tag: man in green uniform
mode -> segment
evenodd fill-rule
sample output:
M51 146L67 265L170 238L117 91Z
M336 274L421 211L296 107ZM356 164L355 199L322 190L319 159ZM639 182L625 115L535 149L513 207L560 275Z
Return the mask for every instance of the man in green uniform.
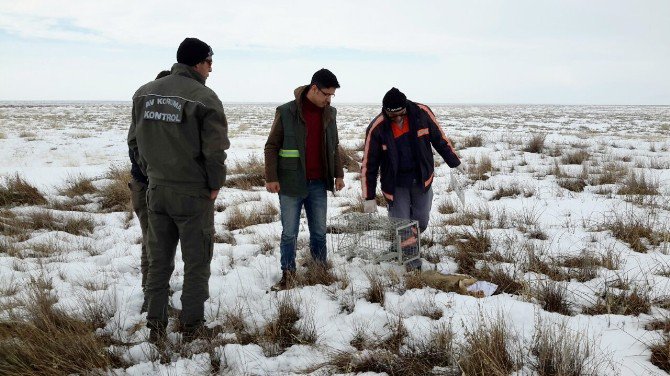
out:
M180 242L184 267L184 281L181 299L182 307L180 319L185 340L189 340L204 333L204 302L209 298L208 285L213 247L214 226L213 221L213 205L226 176L225 158L230 144L227 134L227 122L221 102L215 93L204 84L212 69L212 50L209 45L195 38L186 38L180 45L177 52L177 63L173 65L169 76L148 83L138 89L133 97L132 120L128 137L128 144L135 159L149 180L147 193L148 223L147 243L149 262L149 271L146 284L148 303L147 325L150 329L150 340L156 341L165 335L168 321L167 309L169 281L174 268L174 259L177 243Z

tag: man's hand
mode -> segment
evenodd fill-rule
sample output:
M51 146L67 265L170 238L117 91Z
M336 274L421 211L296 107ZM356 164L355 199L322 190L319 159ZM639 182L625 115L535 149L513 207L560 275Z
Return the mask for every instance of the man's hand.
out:
M345 187L345 182L344 184L343 178L336 178L335 181L335 185L336 191L340 191L341 190Z
M271 193L278 193L280 190L280 186L279 182L268 182L264 185L266 186L266 190Z
M215 200L218 196L219 191L218 189L216 190L211 190L210 193L210 198L211 200Z
M465 175L466 174L466 170L465 165L462 161L455 169L459 172Z
M372 199L373 200L365 200L363 204L363 209L364 213L376 213L377 211L377 205L376 200Z

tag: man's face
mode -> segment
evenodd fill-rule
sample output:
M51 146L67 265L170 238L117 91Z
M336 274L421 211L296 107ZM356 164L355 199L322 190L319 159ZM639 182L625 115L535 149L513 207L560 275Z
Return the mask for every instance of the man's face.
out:
M203 78L207 79L209 75L209 74L212 70L212 64L213 62L211 57L208 57L207 59L202 62L198 63L194 68Z
M397 111L391 112L386 111L386 115L388 116L391 121L397 124L402 124L404 120L404 119L407 115L407 111L405 107L402 109Z
M309 99L317 106L323 108L331 103L331 99L335 94L336 88L320 88L315 84L313 84L310 90L312 94Z

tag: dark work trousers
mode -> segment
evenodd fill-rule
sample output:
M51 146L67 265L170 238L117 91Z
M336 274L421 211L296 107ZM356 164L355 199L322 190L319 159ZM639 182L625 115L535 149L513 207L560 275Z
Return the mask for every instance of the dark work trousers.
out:
M418 221L421 232L425 231L428 225L433 196L432 186L427 192L423 193L423 187L414 182L410 188L404 187L396 187L393 197L393 201L389 201L388 208L388 212L390 217L405 219L409 219Z
M415 182L409 187L395 187L394 200L389 202L388 207L388 213L389 217L415 220L418 222L420 231L424 232L428 225L432 203L433 195L432 186L427 192L423 192L423 187ZM422 264L420 259L407 264L407 268L410 270L420 269Z
M142 277L141 282L142 290L145 294L145 301L146 299L146 281L149 267L146 244L147 240L148 217L146 197L147 185L134 179L131 179L128 184L131 194L131 201L133 209L138 218L140 224L142 236L141 257L141 271Z
M147 293L149 300L147 320L149 328L165 328L168 321L167 307L170 277L174 269L174 259L178 240L181 244L182 258L184 262L184 281L181 299L182 307L180 321L183 329L196 328L204 323L204 303L209 297L208 283L210 275L210 265L212 257L214 229L213 221L214 215L214 200L209 199L210 189L188 189L154 185L150 181L147 198L149 216L148 239L149 272L147 282Z

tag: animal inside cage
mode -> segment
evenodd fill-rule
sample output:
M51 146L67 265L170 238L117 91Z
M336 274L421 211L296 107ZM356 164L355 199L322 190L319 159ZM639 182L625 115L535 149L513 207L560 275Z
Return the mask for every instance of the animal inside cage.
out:
M375 262L390 261L395 261L403 265L420 258L419 226L417 221L413 220L385 217L374 214L356 213L345 213L331 218L328 228L330 234L333 251L348 258L359 257Z

